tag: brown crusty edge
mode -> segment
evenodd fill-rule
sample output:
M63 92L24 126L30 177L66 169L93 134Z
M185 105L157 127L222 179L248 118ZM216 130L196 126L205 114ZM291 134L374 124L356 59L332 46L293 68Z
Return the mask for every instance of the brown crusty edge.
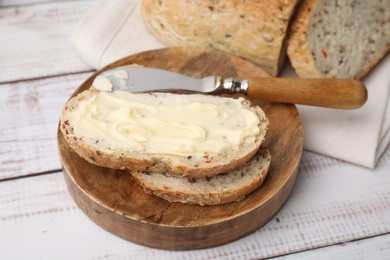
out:
M308 0L303 2L296 12L294 21L291 23L289 36L287 42L287 53L293 67L298 75L310 75L313 77L321 78L322 74L317 70L314 60L308 45L307 34L308 23L309 23L312 13L311 11L320 0Z
M316 67L313 56L308 45L307 34L308 25L315 7L321 0L306 0L301 4L296 13L294 21L291 23L289 36L287 42L287 51L288 57L297 74L304 77L307 75L314 78L322 78L323 76L321 72ZM358 80L362 78L385 57L385 56L390 50L390 45L389 43L383 53L379 54L359 72L352 78Z
M251 193L262 185L267 176L270 165L271 159L271 154L267 148L261 147L258 152L265 160L265 167L258 169L262 171L260 178L253 180L249 185L236 187L238 188L232 192L220 192L197 194L187 192L175 191L167 189L162 186L149 186L138 176L137 172L132 172L132 178L143 188L146 193L153 195L172 202L176 202L188 204L192 204L204 206L205 205L220 205L225 204L236 201L240 201L244 199ZM243 164L242 168L246 167ZM227 176L230 173L226 173ZM194 182L196 183L196 179Z
M195 47L212 48L237 55L259 66L272 76L276 76L285 62L287 30L292 17L299 2L298 0L248 1L244 3L240 0L224 1L184 1L180 0L166 1L143 0L141 7L141 13L146 26L156 37L169 46Z
M383 55L378 55L377 59L374 59L353 78L358 80L362 78L368 74L382 59L384 59L387 53L390 52L390 44L389 44L383 53Z

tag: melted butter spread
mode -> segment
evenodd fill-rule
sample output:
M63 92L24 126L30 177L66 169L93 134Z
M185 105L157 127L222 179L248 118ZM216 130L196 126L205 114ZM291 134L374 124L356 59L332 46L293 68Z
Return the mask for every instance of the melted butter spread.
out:
M73 122L75 134L84 138L89 141L107 147L112 151L181 155L185 156L192 155L223 155L232 150L237 150L244 142L253 142L255 137L260 131L259 125L260 121L256 113L248 109L243 108L240 99L225 98L200 95L179 95L163 93L141 94L135 94L130 92L120 91L108 92L102 91L90 98L83 99L79 102L77 112L72 112L69 119Z

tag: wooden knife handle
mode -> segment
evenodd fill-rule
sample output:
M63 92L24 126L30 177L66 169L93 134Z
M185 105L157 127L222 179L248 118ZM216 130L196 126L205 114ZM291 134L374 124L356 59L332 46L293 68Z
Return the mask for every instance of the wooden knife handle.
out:
M316 79L294 78L253 78L248 80L249 82L248 95L249 98L269 100L277 102L299 104L334 108L345 109L353 109L361 107L367 101L367 89L361 81L345 79Z

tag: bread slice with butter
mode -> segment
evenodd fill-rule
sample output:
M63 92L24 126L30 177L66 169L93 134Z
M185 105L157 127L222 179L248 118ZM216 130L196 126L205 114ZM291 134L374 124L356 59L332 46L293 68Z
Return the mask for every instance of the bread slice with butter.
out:
M177 202L190 204L209 205L218 205L243 200L249 194L262 185L267 175L271 160L271 156L267 148L260 148L254 157L244 165L227 173L209 177L185 178L174 176L167 174L139 172L132 172L133 177L143 188L146 192L172 202Z
M62 111L60 123L60 128L69 145L81 156L91 163L104 167L146 172L167 173L174 175L195 178L205 176L211 176L230 171L248 162L258 150L265 136L268 124L268 119L260 107L251 107L250 103L242 97L238 99L198 94L189 95L164 93L134 93L122 91L101 91L89 89L70 99Z

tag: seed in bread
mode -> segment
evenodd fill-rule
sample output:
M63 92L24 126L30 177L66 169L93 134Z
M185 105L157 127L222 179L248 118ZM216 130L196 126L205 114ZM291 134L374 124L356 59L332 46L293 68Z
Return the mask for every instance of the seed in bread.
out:
M210 176L231 170L244 164L256 153L264 138L269 121L260 107L251 107L249 101L242 98L235 99L231 98L197 94L187 95L163 93L134 93L123 91L99 91L91 89L81 93L69 101L62 112L60 128L70 146L81 156L91 163L101 166L111 168L163 173L167 172L181 176L197 177L202 176Z
M390 50L390 0L375 1L359 0L346 0L342 1L332 0L307 0L301 6L291 27L290 37L288 41L288 55L294 68L300 77L351 78L360 79L375 66L378 61Z
M164 1L142 0L141 12L145 23L152 33L169 46L213 48L240 56L259 66L272 76L276 76L285 60L285 41L290 20L299 1L295 0L249 1L236 0L224 1L215 0L207 1L194 1L172 0Z
M208 177L188 178L178 177L167 174L136 172L132 172L133 177L143 188L146 192L172 202L177 202L190 204L209 205L218 205L241 200L256 189L261 186L266 177L270 164L271 156L267 148L260 148L257 154L248 162L244 165L232 171L214 176Z

